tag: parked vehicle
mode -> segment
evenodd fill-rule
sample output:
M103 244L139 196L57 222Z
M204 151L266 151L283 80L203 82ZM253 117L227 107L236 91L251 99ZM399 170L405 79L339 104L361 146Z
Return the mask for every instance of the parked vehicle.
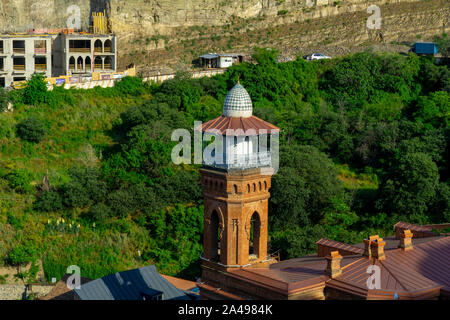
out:
M438 47L435 43L431 42L417 42L410 48L409 52L413 52L419 55L434 55L438 53Z
M331 59L331 57L325 55L320 53L313 53L310 55L304 56L303 58L309 61L312 60L329 59Z

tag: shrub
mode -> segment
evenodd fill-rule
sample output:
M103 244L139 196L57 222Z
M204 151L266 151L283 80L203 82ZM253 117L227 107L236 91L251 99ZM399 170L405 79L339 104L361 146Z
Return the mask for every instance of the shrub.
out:
M115 90L117 90L120 94L127 95L137 96L141 95L145 93L145 90L143 84L142 79L137 77L126 77L119 81L115 84Z
M0 87L0 113L6 110L8 105L9 101L7 93L4 89Z
M108 218L112 216L112 211L110 207L102 203L98 203L90 208L87 215L89 219L90 220L98 223L102 223L106 221Z
M97 199L103 199L107 193L107 186L105 182L101 180L100 174L98 168L78 167L72 167L69 171L71 181L62 187L61 190L64 204L69 207L74 207L83 208L91 205L96 202Z
M10 138L11 136L12 130L10 121L9 121L6 119L4 119L0 118L0 139L5 138ZM1 109L0 111L1 113Z
M60 210L63 208L62 201L62 199L58 192L54 191L50 191L42 194L35 202L33 206L35 210L40 211L48 212L52 212Z
M38 143L43 140L46 134L46 129L43 123L40 119L34 117L30 117L25 119L17 125L17 132L20 138L27 141Z
M9 254L9 258L10 262L14 265L22 265L31 262L35 261L37 257L37 251L35 247L34 246L26 245L19 245L15 247L14 247Z
M6 175L6 180L8 181L11 188L18 192L25 193L31 191L31 183L33 179L33 178L30 172L29 172L25 169L15 169Z

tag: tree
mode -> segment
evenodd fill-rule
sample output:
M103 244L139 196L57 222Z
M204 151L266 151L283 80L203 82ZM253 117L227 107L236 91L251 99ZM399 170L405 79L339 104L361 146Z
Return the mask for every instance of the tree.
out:
M48 102L49 94L47 90L47 87L44 76L41 74L33 74L31 78L27 83L27 85L24 90L23 100L25 104L34 105L41 103Z
M438 50L443 56L448 57L450 56L450 38L447 33L443 33L442 36L436 36L434 37L434 41L438 46Z
M322 226L317 225L313 226L309 225L302 227L293 225L283 230L272 233L270 244L272 251L279 250L281 259L288 259L297 258L314 252L318 249L316 243L320 238L328 236Z
M427 211L430 202L435 196L439 180L438 168L429 155L422 153L408 153L401 156L387 173L382 176L382 182L380 188L380 197L377 204L377 207L387 212L395 213L410 217L411 221L421 223L425 220L424 215Z
M417 105L417 110L414 114L415 120L428 124L436 128L446 128L450 126L450 92L440 91L435 92L431 92L429 96L422 96L418 98Z
M263 65L267 65L276 63L279 55L279 51L271 48L262 48L256 47L252 56L255 61L260 64Z
M19 137L24 140L31 142L38 143L43 140L46 134L46 129L42 121L34 116L30 116L22 121L16 126Z
M332 162L326 155L314 147L310 146L295 146L284 148L280 154L280 169L277 175L274 176L271 191L270 209L272 220L276 228L282 228L289 225L299 225L303 226L312 223L316 223L322 218L323 210L329 205L331 197L340 197L343 191L341 183L337 178L337 171Z

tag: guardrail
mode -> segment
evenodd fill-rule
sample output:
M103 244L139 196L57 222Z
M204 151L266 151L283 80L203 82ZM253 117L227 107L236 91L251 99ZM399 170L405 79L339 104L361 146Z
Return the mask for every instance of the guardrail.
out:
M14 65L13 68L13 70L22 71L26 70L25 69L25 65Z
M210 77L220 74L222 74L227 70L225 69L210 69L212 70L207 70L193 71L191 74L191 78L195 78ZM173 74L163 74L145 77L143 79L144 82L151 81L158 83L159 83L175 78L176 74L172 73Z
M89 48L69 48L69 52L78 53L90 53L91 51L91 49Z
M258 167L271 166L271 152L256 152L258 153L244 154L236 154L230 155L232 159L225 159L224 163L210 163L204 162L204 164L220 168L230 169L234 169L253 168Z
M38 70L45 70L47 69L47 65L45 64L35 64L35 69Z

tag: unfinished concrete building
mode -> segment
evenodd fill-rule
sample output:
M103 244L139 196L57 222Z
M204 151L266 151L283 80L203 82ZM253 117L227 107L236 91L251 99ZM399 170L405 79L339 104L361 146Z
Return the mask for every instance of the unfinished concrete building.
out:
M41 73L46 77L52 76L52 39L51 35L4 35L0 37L0 87L7 87L14 81L22 81L30 78L33 73Z
M66 75L83 76L91 76L93 72L113 72L117 71L116 38L113 34L102 34L66 33L62 32L50 34L0 35L0 87L9 87L13 82L27 80L35 73L41 73L46 77Z
M54 69L60 75L88 75L94 72L111 72L117 70L116 65L117 64L116 55L117 50L116 45L116 37L112 35L69 34L64 34L54 41L54 56L55 60Z

